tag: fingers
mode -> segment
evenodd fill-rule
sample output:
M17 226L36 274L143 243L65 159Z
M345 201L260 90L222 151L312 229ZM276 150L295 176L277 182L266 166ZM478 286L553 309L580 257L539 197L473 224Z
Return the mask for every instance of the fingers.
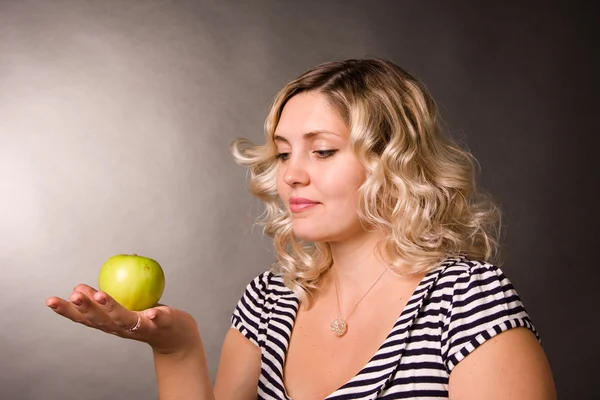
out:
M69 297L70 301L55 297L48 298L46 304L58 314L78 323L124 338L147 343L156 351L163 354L174 354L196 345L199 339L198 327L193 317L189 314L180 310L159 304L152 308L139 312L130 311L126 309L105 292L98 291L86 285L78 285Z
M120 327L113 321L107 313L103 311L99 305L84 293L75 290L69 297L69 298L79 313L92 324L93 327L108 333L114 333L118 332ZM85 290L89 293L92 293L88 290Z
M111 296L104 292L96 291L92 297L94 304L121 330L128 331L135 327L138 321L138 313L126 309L112 298ZM136 331L140 329L139 326Z
M166 306L161 305L144 311L145 317L149 320L148 322L157 327L162 328L170 326L172 324L173 314L172 316L173 310Z
M91 298L95 295L94 294L98 292L96 289L88 285L84 284L79 284L72 290L75 292L79 292L83 293L90 298Z
M156 340L158 331L166 332L175 329L178 321L174 310L161 304L149 309L139 312L130 311L121 305L105 292L99 291L87 285L77 285L69 297L69 301L56 297L47 298L46 304L57 313L73 321L104 332L114 334L121 337L138 340L150 343Z
M69 298L70 302L57 297L52 297L46 300L46 304L58 314L63 316L75 322L110 333L116 334L124 329L118 324L102 309L101 304L94 300L94 295L102 299L97 290L88 285L80 284L75 287ZM131 313L133 318L137 319L135 313ZM128 326L133 328L133 325Z
M69 305L72 304L58 297L51 297L46 300L46 305L55 311L68 312L68 313L72 312L72 307ZM97 291L88 285L80 284L73 289L73 292L80 292L90 297Z
M83 324L90 327L93 327L89 320L86 319L77 309L73 303L57 297L52 297L46 300L47 306L54 310L58 314L63 316L75 322Z

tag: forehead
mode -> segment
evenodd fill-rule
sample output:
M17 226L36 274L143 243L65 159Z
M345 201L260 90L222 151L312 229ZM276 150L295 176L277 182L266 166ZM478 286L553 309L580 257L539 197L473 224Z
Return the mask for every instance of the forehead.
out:
M309 139L316 137L333 137L338 136L343 138L347 138L349 133L346 124L337 111L328 101L324 94L312 92L301 93L290 98L283 109L274 135L288 139L301 138ZM322 135L318 133L325 132L325 131L332 133L336 135L324 134Z

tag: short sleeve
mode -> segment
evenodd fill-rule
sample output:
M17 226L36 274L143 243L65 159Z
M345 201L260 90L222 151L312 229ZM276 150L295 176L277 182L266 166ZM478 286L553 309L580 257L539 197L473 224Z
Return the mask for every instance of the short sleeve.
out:
M268 282L268 276L269 272L265 272L255 278L247 285L244 293L238 302L234 311L231 317L231 327L236 329L257 346L259 346L259 332L261 331L262 317L265 300L265 293Z
M498 267L488 264L475 264L458 275L455 282L448 314L443 327L442 342L442 352L446 369L450 373L458 363L483 343L502 332L518 327L524 327L531 330L540 341L540 338L513 285Z

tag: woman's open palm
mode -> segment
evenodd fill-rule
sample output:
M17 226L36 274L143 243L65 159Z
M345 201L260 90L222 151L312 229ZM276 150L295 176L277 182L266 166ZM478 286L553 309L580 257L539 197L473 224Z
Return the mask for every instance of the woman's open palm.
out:
M57 297L51 297L46 300L46 304L58 314L71 320L89 327L124 338L148 343L155 351L165 354L176 353L185 349L197 342L199 336L196 322L191 315L183 311L160 304L155 307L138 312L127 310L106 293L99 291L85 284L81 284L76 286L69 297L70 301Z

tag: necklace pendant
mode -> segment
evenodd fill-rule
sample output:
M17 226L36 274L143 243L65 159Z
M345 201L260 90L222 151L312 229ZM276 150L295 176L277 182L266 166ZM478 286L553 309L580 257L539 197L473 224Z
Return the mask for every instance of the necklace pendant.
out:
M339 318L337 318L331 323L330 328L330 329L336 336L341 337L347 332L347 324L343 319Z

